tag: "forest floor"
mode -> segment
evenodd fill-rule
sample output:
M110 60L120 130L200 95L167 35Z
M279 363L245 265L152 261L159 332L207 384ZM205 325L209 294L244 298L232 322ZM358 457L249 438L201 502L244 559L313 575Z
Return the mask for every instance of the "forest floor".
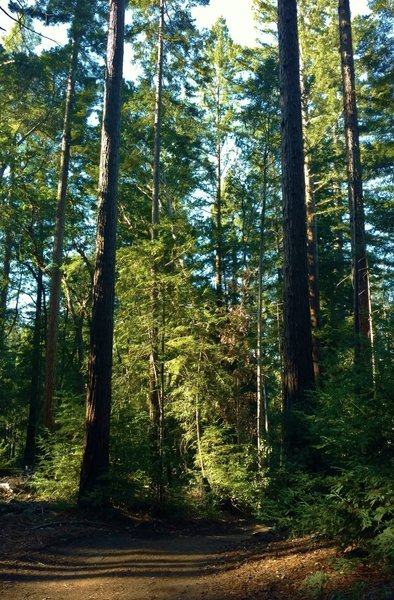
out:
M3 488L0 492L0 599L5 600L251 600L304 600L308 599L353 600L394 600L394 581L376 565L369 564L368 559L354 557L355 552L342 552L333 543L308 536L296 539L286 539L267 527L231 517L216 521L205 520L167 521L140 516L113 515L105 519L72 510L61 510L50 504L21 496Z

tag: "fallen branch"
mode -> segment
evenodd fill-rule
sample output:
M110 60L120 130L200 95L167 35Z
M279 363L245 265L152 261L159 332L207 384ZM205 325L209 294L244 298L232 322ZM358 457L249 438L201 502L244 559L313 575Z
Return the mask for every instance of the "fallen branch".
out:
M32 530L36 530L41 529L53 527L66 525L73 526L71 525L84 526L93 526L98 528L101 527L110 527L110 525L103 524L91 521L55 521L51 522L42 523L31 528Z

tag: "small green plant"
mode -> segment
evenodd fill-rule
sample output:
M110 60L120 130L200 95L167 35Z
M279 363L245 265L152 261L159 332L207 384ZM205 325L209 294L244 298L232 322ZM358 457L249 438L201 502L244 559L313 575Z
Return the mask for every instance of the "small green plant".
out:
M327 574L323 571L317 571L304 579L301 585L303 592L310 598L316 599L320 597L323 590L324 586L328 579Z
M367 586L364 581L359 581L354 583L350 590L346 592L341 592L333 595L329 600L360 600L363 596L364 592L366 592Z
M359 561L355 559L351 559L343 557L340 557L333 559L330 565L333 570L341 574L346 574L354 572L358 565Z
M384 556L387 558L389 565L394 565L394 520L392 519L389 523L387 527L377 536L373 542L373 546L376 553L380 556Z

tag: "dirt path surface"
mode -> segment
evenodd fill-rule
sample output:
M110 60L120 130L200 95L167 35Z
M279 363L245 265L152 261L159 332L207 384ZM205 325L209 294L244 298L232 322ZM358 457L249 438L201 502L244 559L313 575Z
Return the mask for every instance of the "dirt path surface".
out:
M221 522L193 521L176 525L157 520L137 519L100 520L70 511L57 512L43 503L13 503L0 507L0 599L5 600L289 600L305 600L309 598L363 600L394 600L394 585L390 579L365 560L345 558L332 544L307 537L294 540L281 539L268 529L245 522Z
M138 536L128 533L110 531L103 533L98 532L86 538L26 555L8 566L5 582L0 590L1 599L27 598L37 600L63 600L82 598L88 600L103 599L130 600L155 599L159 600L204 598L212 576L211 569L229 547L238 546L242 540L251 537L245 532L232 532L224 534L192 535L175 534ZM229 564L232 557L228 555Z

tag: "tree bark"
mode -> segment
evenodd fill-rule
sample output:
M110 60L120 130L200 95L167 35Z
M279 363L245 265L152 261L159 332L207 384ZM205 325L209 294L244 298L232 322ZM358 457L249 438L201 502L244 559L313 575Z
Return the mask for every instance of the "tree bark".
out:
M89 291L89 296L85 298L83 302L76 307L72 299L71 291L65 280L65 292L68 311L71 313L74 326L77 370L78 372L78 381L76 390L76 393L83 395L85 391L85 378L83 372L84 355L85 355L84 349L85 346L83 336L83 331L86 315L86 305L91 295Z
M161 123L162 101L163 66L164 56L164 29L165 23L164 19L165 5L165 0L160 0L159 13L158 41L157 54L156 88L155 103L154 128L154 151L153 174L152 214L152 238L155 239L159 222L159 203L160 181L161 138Z
M307 392L313 388L314 380L308 282L305 199L304 158L302 132L300 79L296 0L278 0L279 57L280 65L282 152L282 180L284 235L284 335L283 343L284 380L284 423L285 449L289 459L305 446L305 427L296 416L296 411L307 407Z
M110 0L103 116L101 144L95 271L94 276L87 399L85 444L81 471L79 493L79 504L84 504L89 494L94 492L96 503L105 504L108 500L107 480L109 465L109 438L110 426L113 337L113 322L115 275L117 193L118 183L122 77L124 34L125 0Z
M307 247L308 269L308 278L310 309L310 315L312 331L312 355L315 381L320 376L320 349L319 340L316 334L320 324L320 301L319 278L318 248L317 237L317 223L315 203L314 181L308 154L306 154L304 167L305 177L306 206L307 222Z
M10 166L10 179L8 196L9 204L9 216L6 222L6 228L4 242L3 267L0 282L0 361L4 358L5 350L7 307L8 295L10 282L11 264L13 249L13 238L12 227L13 211L15 210L13 197L14 193L15 171L14 160L12 160Z
M80 32L79 25L74 22L71 46L71 55L65 103L60 163L57 195L54 239L51 272L49 308L45 367L45 384L43 414L43 426L53 432L55 423L54 416L54 407L56 387L57 342L62 272L64 237L65 224L66 202L69 172L72 127L76 73L78 61ZM77 22L78 15L74 18Z
M12 234L8 228L5 235L4 244L3 266L0 284L0 360L2 360L5 349L6 326L7 303L9 286L12 254Z
M263 350L262 345L263 323L263 283L264 269L265 247L265 228L266 216L267 190L268 146L266 146L263 158L263 174L262 197L262 204L260 218L260 244L258 274L258 295L257 318L257 343L256 348L257 370L257 451L259 472L263 469L264 463L264 443L268 441L268 408L264 374L263 369Z
M152 473L152 483L157 501L161 502L163 494L163 448L164 426L164 395L162 371L163 367L160 360L158 324L160 311L159 304L158 274L155 259L155 253L153 253L151 273L152 279L151 301L152 305L152 321L150 333L151 343L151 350L149 364L149 401L150 423L150 438ZM163 68L164 60L164 26L165 0L160 0L159 9L158 43L157 47L156 86L154 124L154 152L153 175L152 212L152 232L151 237L153 244L158 236L158 229L160 222L160 208L159 203L160 197L161 123L162 101Z
M356 370L362 371L372 382L373 376L372 343L371 305L365 235L365 226L359 134L355 82L355 78L350 11L349 0L339 0L338 6L339 22L339 31L342 77L344 116L347 162L348 193L350 214L354 300L355 362Z
M28 423L24 456L24 465L30 467L35 465L36 459L36 448L37 430L40 408L40 392L41 370L41 363L42 357L41 353L42 331L42 303L44 290L43 281L43 275L40 266L38 266L36 278L37 284L35 318L32 345L31 368L31 375L29 407Z
M315 202L315 187L311 164L309 149L307 148L304 155L304 168L306 207L307 223L307 248L310 313L312 332L312 355L315 381L319 377L320 371L320 349L319 340L316 333L320 325L320 304L319 271L318 242L317 233L317 222ZM304 80L302 55L300 56L301 64L300 82L301 90L302 116L302 123L305 135L309 127L310 123L308 107L308 101L306 94Z
M216 185L214 209L215 209L215 276L216 298L217 307L220 308L223 304L223 268L222 213L222 148L221 131L220 104L221 100L220 95L220 84L218 81L217 88L217 96L216 100L217 104L216 125Z

